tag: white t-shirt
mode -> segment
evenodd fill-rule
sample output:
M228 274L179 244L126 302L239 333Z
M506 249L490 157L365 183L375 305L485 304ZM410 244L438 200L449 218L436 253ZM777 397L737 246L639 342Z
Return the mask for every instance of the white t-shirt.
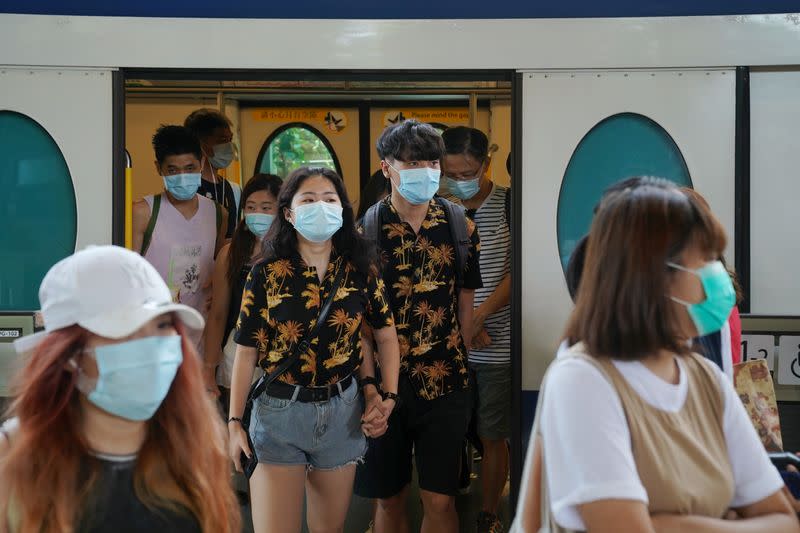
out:
M571 529L586 530L577 508L581 504L604 499L627 499L648 503L647 495L638 475L631 447L631 437L621 402L617 393L604 375L590 363L576 358L569 358L556 361L549 373L543 399L541 430L544 447L544 462L553 517L560 526ZM731 383L717 366L713 364L724 396L723 428L734 478L735 490L730 507L744 506L762 500L782 488L783 481L768 457L744 408ZM624 378L646 403L658 409L676 413L684 404L688 390L685 366L681 359L677 358L680 370L679 384L673 385L659 378L639 362L612 361ZM561 344L559 356L566 354L566 346Z

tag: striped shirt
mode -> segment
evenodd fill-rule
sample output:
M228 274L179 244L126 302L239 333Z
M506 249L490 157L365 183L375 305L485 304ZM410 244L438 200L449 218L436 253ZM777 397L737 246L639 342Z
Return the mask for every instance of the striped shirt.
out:
M481 240L480 268L484 288L476 289L474 302L475 308L483 303L493 292L510 271L511 248L510 223L506 216L505 198L509 188L493 184L492 191L476 211L469 211L478 228ZM470 350L469 361L473 363L508 364L510 360L511 318L510 305L506 305L486 318L484 326L491 340L491 344L481 350Z

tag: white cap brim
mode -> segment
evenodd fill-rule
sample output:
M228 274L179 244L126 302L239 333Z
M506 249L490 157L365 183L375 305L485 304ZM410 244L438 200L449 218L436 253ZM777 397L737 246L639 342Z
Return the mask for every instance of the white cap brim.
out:
M175 313L180 320L190 329L201 330L204 326L204 319L194 308L181 304L173 303L157 304L153 303L127 309L123 309L110 313L79 321L79 325L98 335L113 339L123 338L131 335L150 321L159 316L170 313Z
M165 304L147 304L131 309L125 309L79 321L78 324L93 333L106 338L117 339L128 337L150 321L164 314L175 313L180 321L189 328L197 330L203 329L205 322L201 314L193 308L182 304L172 303ZM50 332L46 330L19 339L14 342L15 350L19 353L31 352Z
M40 332L25 336L18 339L13 342L14 347L17 353L22 354L32 351L47 335L49 331L40 331Z

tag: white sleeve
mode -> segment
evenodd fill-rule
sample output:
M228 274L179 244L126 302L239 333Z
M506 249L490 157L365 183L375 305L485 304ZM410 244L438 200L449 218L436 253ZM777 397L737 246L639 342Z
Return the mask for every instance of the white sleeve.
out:
M544 464L553 517L560 526L570 529L586 530L577 508L581 504L604 499L626 499L648 503L647 495L638 475L631 447L630 433L620 400L615 390L600 371L587 362L577 359L567 359L556 362L548 377L543 400L541 430L543 442Z
M783 481L777 470L772 464L742 403L731 382L716 365L712 365L716 371L724 399L723 430L734 477L735 489L731 507L745 506L759 501L771 495L783 487Z
M227 181L230 185L234 196L236 211L238 215L241 208L240 201L241 203L241 194L242 190L239 184L233 182L229 180Z

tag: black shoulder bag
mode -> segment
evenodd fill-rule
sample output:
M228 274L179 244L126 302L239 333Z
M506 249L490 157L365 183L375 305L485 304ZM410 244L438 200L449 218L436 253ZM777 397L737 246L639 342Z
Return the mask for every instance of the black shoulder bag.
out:
M242 451L240 459L245 475L250 478L258 463L252 440L249 433L249 429L252 413L253 403L261 394L265 392L268 386L291 367L310 346L311 340L315 336L326 319L341 282L346 266L342 259L329 293L319 312L315 325L294 348L290 356L282 361L272 373L263 376L250 388L241 421L242 426L245 432L252 455L248 458Z

